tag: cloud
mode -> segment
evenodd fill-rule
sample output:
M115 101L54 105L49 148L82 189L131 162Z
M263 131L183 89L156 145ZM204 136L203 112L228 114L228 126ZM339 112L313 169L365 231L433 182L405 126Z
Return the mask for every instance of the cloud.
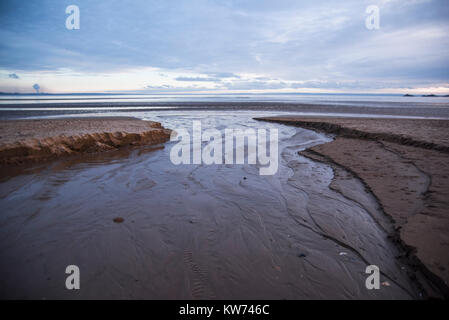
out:
M18 1L6 0L1 3L8 10L0 10L0 73L19 72L22 80L11 85L31 86L35 81L44 84L52 83L51 88L58 91L57 76L66 69L82 75L120 73L129 74L122 83L114 83L113 88L122 86L140 88L147 81L132 75L138 70L154 68L175 86L198 82L209 88L276 88L309 82L310 86L326 89L350 88L349 83L357 83L369 90L374 83L392 84L401 82L413 86L426 82L433 84L449 82L449 40L447 33L449 26L449 7L446 0L425 0L403 1L372 0L368 1L352 0L337 3L329 0L308 1L304 0L241 1L233 0L178 0L176 4L154 0L135 0L132 7L120 0L111 0L107 3L84 0L79 0L81 23L79 30L70 31L65 28L65 3L60 1ZM365 26L366 8L370 4L380 5L380 30L367 30ZM151 85L156 86L161 83L160 77L154 77ZM41 80L40 74L45 74L48 80Z
M203 86L196 86L192 85L188 86L184 86L160 85L149 85L144 88L143 92L148 93L153 93L157 92L162 93L175 93L186 92L186 93L202 91L206 90L210 90L211 89Z
M240 76L236 74L228 72L209 72L207 74L215 78L240 78Z
M39 93L40 88L39 83L38 85L37 83L33 85L33 89L37 90L36 91L36 93Z
M12 74L8 74L8 77L12 79L19 79L20 78L17 74L13 73Z
M149 89L172 89L173 87L169 85L160 85L158 86L148 85L144 88Z
M221 81L221 80L216 78L202 77L188 77L182 76L180 77L176 77L175 80L178 81L195 82L214 82Z

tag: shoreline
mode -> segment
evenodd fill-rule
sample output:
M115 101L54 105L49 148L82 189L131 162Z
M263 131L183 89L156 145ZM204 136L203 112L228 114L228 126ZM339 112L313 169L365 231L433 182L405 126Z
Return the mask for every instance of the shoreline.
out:
M405 257L397 257L407 260L416 272L411 276L416 278L430 297L448 297L449 267L449 255L447 233L449 229L449 217L447 213L449 206L449 168L447 164L449 159L449 121L441 120L368 119L364 118L335 118L292 116L254 118L258 120L267 121L296 126L335 135L333 141L301 151L300 155L330 165L334 171L334 181L343 180L336 172L337 167L344 170L360 180L379 203L380 208L392 222L392 227L389 232L390 236L405 252Z
M130 117L90 117L88 118L70 118L23 120L10 120L0 121L0 164L5 165L18 165L49 160L61 157L114 150L127 146L152 145L169 141L171 130L163 128L159 122L146 121Z
M215 297L220 298L334 298L419 299L428 297L420 282L408 276L416 274L405 259L395 259L405 252L386 235L393 233L390 221L377 207L376 199L364 191L364 185L357 179L349 176L338 186L334 180L335 174L329 166L304 158L297 158L301 143L330 141L325 135L306 130L283 127L282 150L286 151L281 175L272 179L259 176L250 166L225 166L173 167L169 165L169 149L140 153L146 147L134 148L129 157L125 155L129 148L125 147L111 152L84 154L59 159L54 165L42 161L41 168L32 166L29 174L4 180L2 187L5 241L2 246L3 273L2 284L12 297L23 294L38 297L44 291L47 297L66 297L68 293L57 285L58 275L64 266L75 261L85 272L95 276L86 297L127 296L161 298ZM103 119L94 118L81 123L76 119L53 121L28 121L10 125L17 130L9 137L2 134L3 141L16 141L18 135L26 139L28 134L43 140L62 130L68 135L83 133L93 135L106 129L133 132L160 128L160 125L131 118ZM383 290L366 291L364 270L369 263L380 266ZM221 270L220 277L198 278L193 265L203 270ZM33 280L30 290L26 281L16 280L31 270L43 270ZM236 123L256 128L273 126L248 119ZM179 286L179 281L197 283L204 290L200 293L191 290L189 285ZM223 127L235 125L236 119L225 117L217 122ZM119 280L123 290L116 290L116 282L109 279ZM129 276L118 279L116 269ZM141 268L130 267L129 261L136 261ZM162 122L168 127L177 128L174 122ZM236 276L239 281L220 281ZM42 265L52 265L53 269L43 269ZM71 252L65 249L73 243ZM183 119L192 120L187 113ZM142 249L135 251L136 243ZM5 264L13 258L14 264Z
M328 164L333 169L333 176L328 188L361 206L365 204L362 198L355 198L348 189L351 179L359 180L360 194L364 194L363 187L367 190L366 194L374 199L372 208L364 208L371 217L389 236L388 242L397 249L388 259L391 263L406 267L404 273L425 297L447 297L447 282L443 279L447 270L445 246L447 242L438 242L438 237L446 235L448 229L445 214L448 187L445 183L447 164L449 140L448 127L449 121L431 120L356 119L338 118L310 118L286 116L256 119L296 125L338 135L334 141L314 146L299 153L314 161ZM1 152L4 145L15 146L10 151L16 154L16 158L6 155L9 164L31 163L71 155L78 155L83 158L90 154L98 154L103 157L99 151L126 150L126 146L157 144L168 140L171 131L162 127L160 123L125 117L93 117L89 118L74 118L0 121L0 161L5 154ZM382 242L373 241L369 243L370 252L382 252ZM359 234L369 235L373 228L359 223ZM399 284L390 269L383 275L395 286ZM323 226L332 222L326 213L329 209L323 208ZM366 262L376 264L381 256L373 254ZM147 191L160 183L149 182ZM297 193L292 192L292 201L297 201ZM335 218L345 220L337 214ZM374 208L378 203L380 210ZM399 202L399 208L394 207Z
M371 102L355 101L340 101L336 103L324 102L302 102L243 101L233 102L227 101L217 102L195 101L159 102L109 102L88 102L56 103L0 104L0 119L4 120L38 116L57 115L73 115L74 111L78 113L107 113L112 111L119 112L139 112L143 110L168 111L178 111L182 110L197 111L256 111L281 112L300 113L312 113L306 116L316 116L328 114L334 116L351 116L362 115L369 116L421 118L449 119L449 105L445 103L422 104L418 103L411 106L405 102L389 102L387 106L381 102Z

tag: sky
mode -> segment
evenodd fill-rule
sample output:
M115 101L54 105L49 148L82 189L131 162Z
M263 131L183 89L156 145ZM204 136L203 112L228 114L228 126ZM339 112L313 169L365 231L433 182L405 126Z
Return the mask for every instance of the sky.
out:
M342 1L302 0L173 0L169 1L137 0L128 1L118 0L99 1L95 0L46 0L18 1L0 0L0 92L22 92L72 93L79 92L156 93L190 92L315 92L376 93L449 93L449 0L348 0ZM79 7L80 29L66 29L66 8L72 4ZM373 5L379 8L379 29L370 29L366 27L367 7Z

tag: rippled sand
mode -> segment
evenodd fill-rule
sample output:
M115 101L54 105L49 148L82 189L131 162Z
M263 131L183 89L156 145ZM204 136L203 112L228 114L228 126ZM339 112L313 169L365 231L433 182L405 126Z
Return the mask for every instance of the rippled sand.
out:
M310 130L254 121L251 117L208 115L191 112L160 118L163 125L169 128L191 125L192 119L200 119L205 127L274 127L280 130L280 161L278 174L271 176L260 176L256 165L198 165L174 166L169 159L170 142L158 147L125 149L96 155L73 157L46 165L30 167L20 174L10 171L3 176L0 186L0 241L0 280L1 296L9 298L64 298L227 299L308 299L312 298L363 299L405 299L420 298L421 291L414 280L409 277L409 267L395 257L403 253L389 237L385 227L390 224L360 180L348 176L343 187L353 192L351 197L330 186L335 175L331 166L297 155L304 148L330 141L328 137ZM64 288L66 265L79 265L81 272L81 290L69 291ZM380 290L367 290L365 269L368 264L377 264L382 272L381 280L384 284ZM124 218L122 223L113 222L116 217Z
M406 248L406 257L422 274L417 273L428 294L438 297L449 295L449 210L449 120L373 119L319 118L287 116L268 118L266 120L288 123L338 135L331 143L319 145L300 153L315 160L330 164L336 170L349 172L361 179L369 190L376 196L382 206L383 213L392 218L395 229L390 232L393 238ZM336 183L342 183L337 174Z

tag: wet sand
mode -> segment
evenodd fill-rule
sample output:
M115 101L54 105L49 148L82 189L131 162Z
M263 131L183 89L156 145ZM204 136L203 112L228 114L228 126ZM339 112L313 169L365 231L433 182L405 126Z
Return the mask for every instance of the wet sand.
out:
M200 119L204 128L275 128L279 130L279 170L275 176L259 176L258 165L172 165L169 157L171 141L162 148L121 148L115 151L66 157L31 168L17 175L10 175L0 180L0 296L5 298L112 299L416 299L426 298L426 291L414 277L416 271L396 256L406 255L385 230L389 223L373 196L357 177L349 176L335 188L333 168L299 155L298 151L330 141L325 135L301 128L253 120L254 114L245 116L233 114L210 116L192 111L157 117L168 128L189 128L194 120ZM81 289L76 291L65 290L65 267L72 264L79 266L81 273ZM367 290L365 268L371 264L381 267L381 290Z
M158 122L144 121L136 118L124 117L102 117L97 118L80 118L0 121L0 164L18 164L41 161L64 156L110 150L131 145L148 145L161 143L167 141L170 135L170 130L164 129Z
M333 141L304 150L300 154L314 160L329 164L334 168L335 174L331 187L342 192L348 174L355 176L363 182L368 191L372 193L380 204L382 211L391 218L394 225L394 229L389 229L387 224L383 225L393 239L406 249L406 257L416 270L422 272L420 281L431 296L447 296L449 280L449 120L373 119L368 119L282 116L258 119L298 126L337 135ZM351 197L351 190L345 189L346 196Z

